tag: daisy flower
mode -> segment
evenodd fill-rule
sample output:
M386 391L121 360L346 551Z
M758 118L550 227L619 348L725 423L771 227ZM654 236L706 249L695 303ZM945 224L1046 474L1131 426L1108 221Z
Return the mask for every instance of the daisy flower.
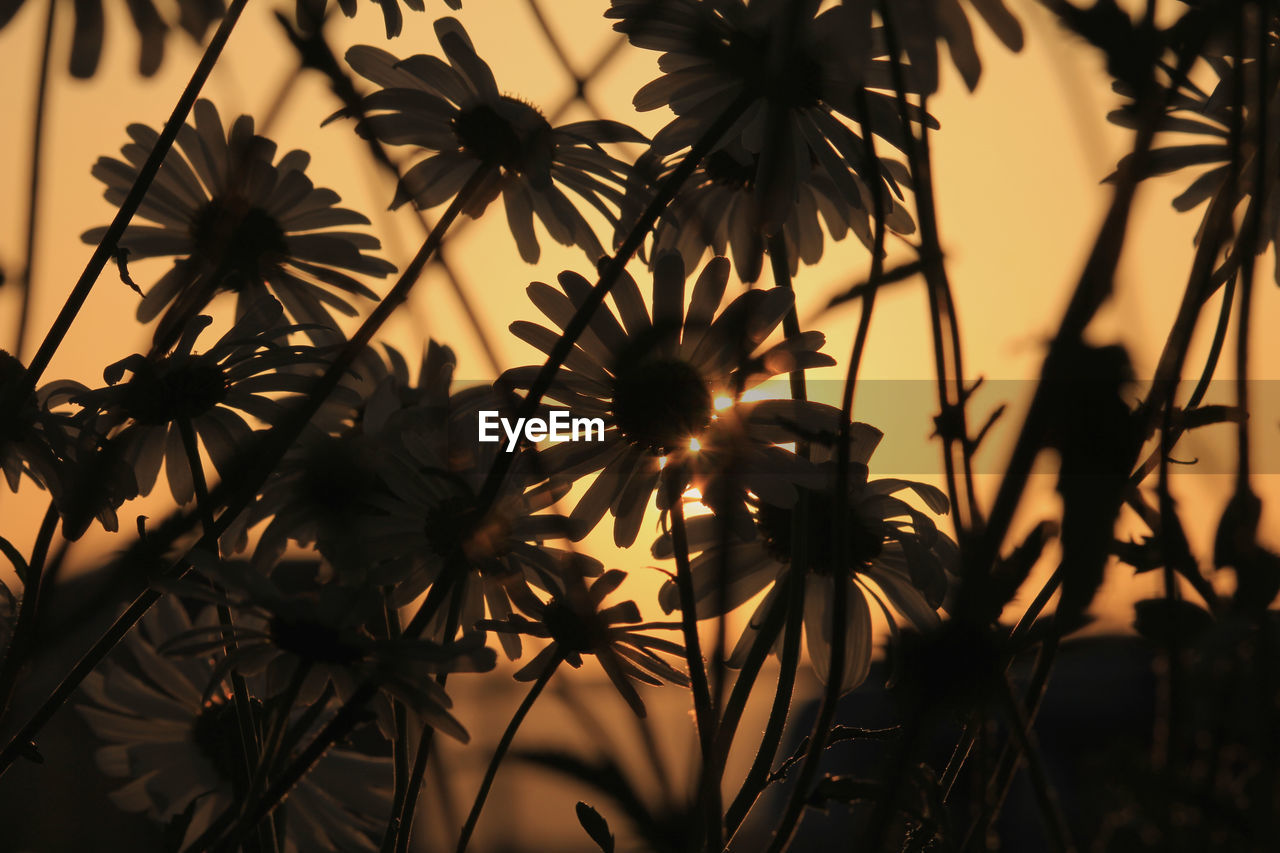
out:
M170 638L216 622L211 609L195 624L180 605L167 596L151 609L123 642L130 659L112 658L84 679L82 690L87 701L76 706L96 736L107 743L96 752L97 765L108 777L128 780L109 796L124 811L143 813L166 824L190 815L181 847L195 840L220 813L232 805L245 772L234 705L219 685L208 686L215 673L207 657L170 658L156 648ZM376 850L374 839L390 806L389 762L337 746L329 751L291 793L277 822L284 827L283 853L341 853ZM256 694L249 702L258 723L267 722L274 695L259 678L250 683Z
M374 0L381 10L384 20L386 35L388 39L400 36L403 24L403 14L400 8L401 3L410 10L420 12L425 10L424 0ZM296 15L299 26L305 31L314 32L319 28L324 19L329 0L296 0ZM338 0L338 6L347 18L354 18L358 8L358 0ZM461 0L445 0L446 5L455 11L461 8Z
M448 403L448 389L456 359L450 349L430 341L420 366L417 383L410 381L408 364L398 351L384 346L385 358L372 348L364 349L341 382L344 393L330 395L268 478L255 502L237 518L221 540L225 554L240 550L248 545L247 529L266 521L254 551L254 564L264 570L282 557L290 542L303 546L315 545L326 559L333 560L350 532L350 520L364 508L383 484L377 471L384 448L378 437L394 413L415 404L427 411L441 411ZM296 370L310 370L323 365L295 365Z
M407 603L444 576L464 585L459 624L466 630L488 614L499 619L512 613L513 604L534 599L529 585L548 591L554 589L571 558L578 571L594 576L604 569L597 561L572 555L549 543L570 538L572 531L567 519L546 511L568 491L568 483L554 478L535 485L530 451L522 452L497 498L485 507L479 501L488 472L501 449L499 444L478 442L478 413L484 409L510 415L509 406L487 388L477 387L452 394L446 408L434 412L414 407L397 414L399 423L387 429L377 467L381 486L353 518L351 535L344 539L349 551L334 558L340 576L351 575L377 585L394 585L393 601ZM512 659L520 653L518 637L503 637L504 650ZM435 626L442 627L444 617L437 615Z
M183 0L157 5L151 0L131 0L127 5L131 21L141 40L138 64L139 72L145 76L152 76L162 64L167 33L175 25L187 32L196 42L201 42L210 25L222 17L225 11L223 0ZM74 20L70 58L70 73L77 78L90 78L96 73L104 43L105 33L103 0L78 0L74 4ZM24 6L25 0L3 0L0 4L0 29L4 28ZM166 12L176 11L176 18L160 14L162 9Z
M318 702L330 683L339 702L348 700L367 679L377 679L382 692L371 706L383 733L389 738L395 734L391 698L399 701L434 728L465 742L468 733L450 712L452 701L431 675L443 672L484 672L494 668L495 652L484 647L482 636L474 633L444 644L402 637L375 638L366 626L384 622L384 596L373 586L353 587L334 582L321 583L318 562L300 565L302 581L294 580L297 589L286 593L272 578L243 563L219 560L207 552L196 552L192 566L228 591L227 596L212 595L216 603L229 605L238 616L231 630L215 623L175 635L160 647L162 652L177 655L203 655L221 649L230 635L238 648L219 663L218 678L231 668L247 676L260 676L273 685L286 685L300 678L296 702L304 706ZM208 589L176 587L194 597L211 598Z
M631 600L603 607L604 600L618 588L627 575L621 570L608 570L586 586L580 583L557 590L549 601L534 600L522 603L522 608L532 619L518 613L511 614L505 621L485 621L479 624L486 630L504 634L519 634L552 640L514 675L517 680L531 681L544 674L548 666L562 660L577 669L582 665L584 655L595 656L620 694L638 716L645 716L645 709L632 681L655 685L665 682L688 686L688 676L665 661L657 652L681 657L685 650L680 644L648 634L653 629L677 629L679 623L642 623L638 606Z
M719 257L709 262L698 276L686 311L684 262L678 254L668 253L655 259L652 316L634 279L624 272L610 294L617 314L602 305L558 372L546 396L569 407L575 416L600 417L605 425L603 441L563 443L541 452L543 468L569 480L602 470L571 513L577 534L584 535L609 511L615 516L614 541L623 548L633 543L665 460L680 461L690 452L691 443L711 424L717 400L735 400L742 391L770 376L835 363L830 357L817 351L825 341L821 332L807 332L771 347L763 346L794 302L789 289L752 290L741 294L721 310L729 273L729 261ZM588 295L592 284L576 273L564 272L559 277L561 291L539 282L528 287L529 297L561 331ZM515 335L548 355L562 333L520 320L510 326ZM514 388L528 388L541 368L532 366L509 370L502 378Z
M193 478L182 436L183 423L189 423L200 445L207 451L216 470L225 477L252 431L244 416L272 424L281 412L280 400L266 395L304 392L309 386L308 376L282 371L280 367L318 358L313 347L291 347L281 341L292 329L280 325L282 307L270 298L250 308L207 352L192 352L198 336L213 320L204 314L189 322L173 351L157 358L135 354L105 368L106 387L78 394L73 400L85 408L81 414L99 434L115 443L136 474L139 493L150 494L163 461L173 498L185 504L194 498Z
M192 121L179 132L175 149L167 156L137 214L155 224L130 224L118 243L132 258L175 257L174 265L149 289L138 308L138 319L148 322L165 312L156 339L163 340L204 309L217 292L230 291L237 295L237 315L269 293L282 303L288 316L298 323L335 326L330 310L352 317L357 313L348 298L376 299L376 294L352 274L383 278L396 269L389 262L366 253L381 247L374 236L343 228L370 223L362 214L337 206L341 198L332 190L315 187L305 173L311 155L296 149L276 159L276 143L254 134L252 117L240 116L226 132L214 104L202 99L195 104ZM159 135L153 129L137 123L127 128L133 141L122 148L123 160L101 157L91 172L106 185L105 198L114 205L122 202ZM85 242L97 244L107 229L95 228L82 235Z
M653 253L678 250L689 268L698 264L709 247L716 255L731 254L735 270L744 283L759 280L770 236L762 230L761 201L757 192L756 177L760 158L735 141L711 153L697 168L659 220L653 234ZM781 230L791 273L794 277L801 261L810 265L820 260L824 246L824 228L838 242L851 230L868 249L874 245L869 211L875 206L869 190L853 175L860 201L852 204L823 170L812 170L796 185L796 198L787 211ZM676 169L682 157L672 156L647 176L638 168L629 187L621 221L635 221L657 187ZM911 234L915 225L904 207L890 195L886 226L898 234ZM615 242L619 244L626 235L615 231Z
M844 672L839 675L842 693L853 689L867 677L872 656L870 602L879 606L893 626L896 613L920 629L936 625L952 572L959 566L956 545L926 514L894 495L906 489L914 492L932 513L945 513L950 509L945 494L928 484L891 478L868 480L867 463L882 434L866 424L853 424L846 516L837 527L845 538L838 550L833 542L835 463L823 462L824 487L799 487L803 502L788 508L751 496L756 534L751 540L726 539L716 516L696 516L687 521L689 550L696 555L690 563L698 619L712 618L734 609L767 589L729 659L730 665L741 666L791 567L796 529L804 534L808 559L804 579L804 622L806 646L817 676L825 684L829 678L833 633L832 601L842 585L848 600ZM679 593L673 580L661 588L658 601L667 613L679 608ZM661 559L674 556L673 541L668 534L656 542L652 553ZM795 518L798 506L805 506L806 516ZM849 563L838 564L842 551ZM727 564L723 587L718 583Z
M869 10L862 21L851 4L840 4L819 13L819 0L766 0L705 3L688 0L612 0L607 15L636 47L663 52L658 66L665 73L639 90L633 102L641 112L668 106L677 116L653 140L650 155L661 160L694 145L731 106L747 98L747 109L718 147L744 151L752 160L739 159L750 178L756 200L753 229L770 236L782 230L814 172L823 175L818 184L835 186L847 206L863 209L864 186L894 186L890 162L867 163L862 138L847 122L872 126L875 134L903 152L906 141L893 94L888 64L879 58ZM913 120L937 123L912 107Z
M356 46L345 57L356 73L384 88L364 98L361 131L371 133L387 145L412 145L434 153L405 172L392 207L411 200L420 208L431 208L452 198L482 169L486 176L462 211L476 218L501 194L509 227L524 260L535 263L540 253L534 226L535 215L557 243L580 246L593 262L606 254L592 229L564 191L568 189L600 213L611 224L617 224L613 208L621 202L628 164L604 152L603 143L644 142L646 138L623 123L601 120L577 122L553 128L534 106L500 91L488 65L477 54L460 22L444 17L434 27L448 62L427 54L400 59L375 47Z

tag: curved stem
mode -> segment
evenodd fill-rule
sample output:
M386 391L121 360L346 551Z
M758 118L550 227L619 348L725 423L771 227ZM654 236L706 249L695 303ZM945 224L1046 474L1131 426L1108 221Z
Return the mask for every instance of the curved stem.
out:
M682 479L677 467L668 467L663 475L667 501L671 513L673 546L677 567L676 582L680 598L681 626L685 649L686 664L689 670L700 750L699 813L704 815L706 832L709 849L718 849L721 832L721 811L719 777L713 770L716 764L714 754L716 715L702 653L697 624L696 602L690 565L687 533L683 508Z
M248 0L232 0L224 16L154 145L126 196L29 365L31 381L36 383L70 328L109 259L115 254L118 242L143 200L210 73L215 65Z
M790 269L790 263L784 231L780 230L767 239L771 268L775 286L790 291L793 295L793 301L783 319L783 330L786 341L796 338L801 334ZM792 398L796 400L806 400L807 396L805 377L802 368L789 373L789 381Z
M0 720L4 716L16 685L19 673L26 660L26 648L34 631L42 585L44 564L59 520L59 512L51 500L38 532L26 573L22 598L15 623L0 671Z
M497 772L520 726L545 686L557 669L562 658L558 656L551 659L545 669L539 676L516 711L505 730L490 761L470 812L461 832L455 853L464 853L475 828Z
M785 615L785 628L778 681L765 732L750 770L728 810L725 819L726 831L731 841L767 784L777 752L784 733L794 687L795 678L799 665L803 619L804 587L803 578L792 572L784 582L788 588L784 604L780 595L781 612Z
M25 266L22 278L22 288L14 353L18 360L22 358L33 293L34 273L36 266L41 174L45 117L48 98L48 84L51 61L51 47L57 8L60 0L49 0L43 38L36 94L27 205L27 230L24 250ZM4 703L0 702L0 713Z
M411 840L418 799L433 747L435 729L429 726L423 726L413 765L400 799L393 802L391 824L383 847L384 851L390 849L397 853L407 853ZM443 636L446 641L452 639L457 630L465 587L462 583L454 587ZM442 689L446 686L448 673L440 673L436 680Z

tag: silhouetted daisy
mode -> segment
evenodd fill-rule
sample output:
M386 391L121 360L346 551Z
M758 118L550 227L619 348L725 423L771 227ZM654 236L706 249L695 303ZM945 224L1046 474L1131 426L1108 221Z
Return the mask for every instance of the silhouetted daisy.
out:
M486 630L502 634L519 634L552 640L515 674L517 680L532 681L544 674L548 666L562 660L577 669L582 665L584 655L595 656L615 687L637 715L644 716L645 709L632 681L655 685L665 682L688 686L688 676L664 660L657 652L680 657L685 649L678 643L646 633L655 629L676 629L678 623L642 623L638 606L630 600L602 608L602 603L625 579L626 573L619 570L608 570L585 587L581 582L558 589L549 601L521 601L521 607L532 619L518 613L509 615L505 621L487 620L479 624Z
M141 40L138 71L145 76L152 76L162 64L166 37L173 26L179 26L198 42L202 41L210 25L223 16L225 9L223 0L176 0L158 5L151 0L131 0L126 4L133 25ZM90 78L96 73L103 46L106 29L103 0L76 0L70 59L70 72L76 78ZM0 29L4 29L24 5L25 0L0 0Z
M115 443L134 469L140 494L149 494L156 481L163 460L172 496L184 504L194 497L192 476L182 438L183 421L190 424L200 445L206 450L216 470L225 475L252 431L244 415L269 424L276 420L281 410L280 398L268 395L304 392L310 385L310 378L280 368L318 358L315 348L289 346L284 340L291 328L280 324L282 309L277 301L268 299L248 309L210 349L201 353L192 352L199 333L213 321L204 314L189 322L173 351L158 358L134 354L105 368L106 387L82 393L75 398L96 431Z
M254 564L265 569L281 558L290 542L305 546L315 545L326 559L335 560L352 533L350 521L368 506L376 491L384 488L378 470L385 446L378 438L396 411L418 404L426 412L445 411L455 359L451 350L429 341L415 382L410 380L408 364L397 350L385 346L385 359L372 347L363 351L341 382L344 393L330 395L267 479L256 501L234 522L222 540L225 552L240 550L248 544L247 529L267 521L254 549ZM306 372L324 368L323 364L298 365L296 369Z
M84 679L83 690L88 702L76 705L92 731L107 744L96 752L97 765L108 778L130 780L109 796L124 811L144 813L166 825L189 810L191 819L180 846L186 846L207 829L213 819L232 804L245 772L236 712L230 696L221 686L208 687L214 672L208 657L175 658L158 653L157 646L171 638L216 623L210 608L195 625L181 606L167 597L150 610L123 642L131 661L111 659ZM391 803L389 761L335 746L303 778L277 812L277 823L285 827L284 853L375 851L374 838ZM271 699L284 687L253 679L250 706L258 726L267 723Z
M400 8L401 3L410 10L420 12L425 10L424 0L371 0L382 9L387 39L400 36L403 24L403 14ZM296 15L300 27L308 31L315 31L323 20L329 0L296 0ZM358 10L358 0L337 0L337 4L346 18L353 18ZM457 10L461 8L461 0L443 0L450 9Z
M268 293L278 298L294 322L335 326L330 310L349 316L357 314L349 299L352 295L374 300L376 294L351 274L383 278L396 269L389 262L365 253L381 246L370 234L340 229L370 222L357 212L336 206L341 198L332 190L315 187L305 173L311 155L297 149L276 159L276 143L254 134L251 116L240 116L226 132L214 104L200 99L193 109L193 122L184 126L137 213L156 225L130 224L118 243L134 258L177 256L173 266L147 292L138 309L139 320L148 321L166 311L157 334L176 331L187 319L202 311L218 291L236 293L238 314ZM122 202L157 138L155 130L136 123L127 128L133 141L121 149L126 161L102 157L93 168L93 174L107 185L105 198L114 205ZM95 228L83 234L84 241L97 244L106 228Z
M820 332L808 332L771 347L762 347L793 303L792 292L781 288L746 291L721 310L730 267L722 257L709 262L698 277L686 311L684 263L677 253L667 253L655 259L652 315L634 279L624 273L611 292L617 315L603 307L592 315L591 322L558 372L546 396L569 407L576 417L601 417L605 427L602 441L567 442L550 447L539 456L545 469L569 480L602 470L571 513L578 534L586 534L609 510L615 516L614 537L619 547L633 544L665 458L678 461L690 451L691 442L711 423L717 399L734 400L743 390L772 375L835 363L829 356L817 352L825 340ZM558 277L563 293L543 283L530 284L527 293L544 314L562 329L590 292L591 283L577 273L564 272ZM561 333L521 320L511 325L513 334L548 354ZM518 388L529 387L540 368L533 366L508 370L503 379Z
M367 116L361 127L389 145L413 145L435 153L410 168L403 177L392 208L411 200L420 208L429 208L452 199L479 169L489 174L462 211L476 218L501 194L509 227L523 259L533 263L540 255L533 223L535 216L559 244L580 246L593 262L604 254L600 241L564 191L569 189L614 224L628 164L604 152L602 143L645 142L644 136L622 123L600 120L577 122L553 128L535 107L500 91L487 64L479 57L461 24L451 17L437 21L434 27L448 62L430 55L415 55L402 60L375 47L357 46L347 52L346 60L357 73L384 88L362 99Z
M480 499L486 477L498 453L507 452L503 444L478 442L478 412L485 410L512 413L489 389L477 387L452 394L446 409L437 413L415 407L400 412L400 424L387 431L376 470L382 485L355 517L346 543L351 553L336 558L340 575L347 571L378 585L394 585L394 601L405 603L442 578L463 586L459 623L465 631L486 615L501 619L512 612L512 603L533 598L530 586L552 590L571 555L550 543L570 538L570 522L546 510L568 491L568 483L555 478L527 488L534 479L528 450L521 453L495 499L483 505ZM583 574L598 575L604 566L582 556L574 564ZM502 644L509 657L519 655L518 639L507 636Z
M204 551L192 556L193 567L228 591L226 596L211 596L219 603L230 604L237 616L229 635L237 641L236 651L219 663L219 677L230 668L248 676L259 675L277 688L301 677L296 700L304 706L316 702L330 683L339 701L346 701L367 678L378 678L381 695L371 706L386 737L394 736L391 698L399 701L432 727L465 742L468 733L450 712L452 701L432 676L441 672L484 672L494 668L495 652L484 647L483 637L474 633L444 644L404 637L374 637L365 626L384 622L384 597L374 586L353 587L334 582L316 583L318 566L312 566L310 582L288 593L263 573L242 563L221 561ZM160 649L173 655L204 655L222 648L228 630L215 623L172 636Z
M738 277L751 283L760 277L769 237L762 229L762 213L755 182L760 156L749 152L738 142L732 142L709 155L684 185L655 227L653 242L654 255L667 250L679 250L688 268L697 265L708 248L716 255L731 254ZM856 185L861 202L853 205L823 170L812 170L796 185L796 196L782 225L788 263L793 276L801 263L814 264L823 256L824 226L834 240L842 240L851 229L868 249L873 246L871 214L875 202L857 175L848 176ZM629 187L620 222L635 221L659 185L678 165L682 157L672 156L649 176L639 167ZM900 234L913 233L915 223L891 193L888 197L887 227ZM615 241L620 242L626 235L617 231Z
M866 678L872 656L870 602L878 604L893 624L891 609L921 629L935 624L949 585L948 576L958 568L956 544L924 513L894 495L903 490L913 491L934 514L948 512L947 496L928 484L889 478L868 481L867 463L882 434L865 424L853 424L846 517L834 525L835 463L823 463L824 487L799 487L806 501L788 508L751 496L756 536L748 541L725 540L719 521L709 514L688 519L687 528L693 584L698 619L711 618L734 609L768 588L731 655L730 665L741 665L792 564L798 508L803 505L806 513L799 521L806 540L807 568L804 578L804 623L807 648L817 676L825 683L829 676L833 629L832 606L838 585L844 585L848 603L842 692L853 689ZM676 584L670 580L660 589L659 602L670 613L680 605ZM654 545L655 557L673 557L673 540L667 534ZM833 528L846 537L840 549L832 541ZM727 560L727 575L722 589L719 581ZM842 566L839 562L842 552L849 562Z
M692 146L734 104L746 98L746 111L718 146L745 151L753 160L738 159L751 181L756 201L754 230L776 235L791 216L802 186L818 171L852 208L864 207L862 185L893 184L887 163L867 164L861 129L855 131L847 122L868 122L876 135L905 151L905 138L894 99L887 63L872 58L874 41L868 12L865 33L848 3L819 12L819 0L758 0L748 5L744 0L704 3L693 0L612 0L607 17L618 19L614 27L638 47L663 52L658 64L664 75L641 88L633 100L640 111L669 107L677 116L653 138L651 156L662 159ZM924 117L913 108L917 122Z

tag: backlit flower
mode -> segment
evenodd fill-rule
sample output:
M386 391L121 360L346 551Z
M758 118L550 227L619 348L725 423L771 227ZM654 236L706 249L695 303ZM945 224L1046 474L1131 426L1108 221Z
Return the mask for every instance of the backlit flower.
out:
M761 200L757 192L756 175L760 158L736 142L716 150L703 161L660 218L654 230L653 251L655 255L667 250L679 250L688 268L698 265L708 247L717 255L731 255L736 272L743 281L756 281L761 273L770 237L762 229ZM852 203L823 170L812 170L796 186L796 196L782 224L788 265L793 276L801 263L813 264L820 260L824 246L824 228L834 240L841 240L851 230L868 249L873 245L871 214L875 204L869 190L855 177L860 203ZM623 209L622 222L633 221L657 187L677 166L682 157L672 155L653 175L643 175L639 168L634 176ZM914 222L892 194L887 194L886 225L898 234L913 233ZM626 235L615 234L618 243Z
M216 470L226 475L252 431L244 416L272 424L281 412L280 399L269 394L303 392L310 385L307 377L280 368L318 358L313 347L291 347L283 341L291 329L280 325L281 304L269 299L249 309L208 351L192 352L199 333L213 321L203 314L188 324L172 353L154 358L136 354L108 366L103 373L108 386L79 394L74 401L86 408L83 415L100 435L114 442L134 469L140 494L150 494L163 462L173 496L184 504L195 496L192 475L182 436L183 423L190 423L198 442L208 453Z
M361 127L388 145L412 145L434 153L405 172L392 207L411 200L420 208L430 208L452 199L480 169L487 175L462 210L476 218L501 194L509 227L523 259L533 263L540 255L534 228L535 216L559 244L580 246L593 262L605 253L597 237L564 190L570 190L614 224L628 164L604 152L602 143L645 142L644 137L626 125L606 120L584 121L553 127L535 107L515 97L501 93L488 65L478 56L462 25L450 17L437 21L434 27L448 62L427 54L400 59L375 47L357 46L347 52L346 59L356 72L383 88L362 100L367 115Z
M97 751L96 762L106 776L128 781L109 796L124 811L143 813L167 824L189 811L190 819L182 846L193 841L233 802L246 771L234 705L226 689L209 683L215 672L208 657L174 658L157 652L159 644L197 628L215 624L211 609L195 625L180 604L167 597L150 610L123 642L132 661L110 660L85 678L82 689L88 701L76 706L93 732L107 744ZM390 762L335 746L302 779L275 815L285 828L284 853L319 853L376 850L374 839L390 806ZM285 686L254 679L250 704L256 725L265 725L276 711L271 701Z
M522 634L552 641L515 674L516 679L526 681L537 679L555 661L563 660L578 669L582 664L584 655L595 656L615 687L637 715L644 716L645 708L631 681L655 685L665 682L688 686L688 676L664 660L657 652L678 656L684 653L683 645L649 634L650 630L678 628L674 623L642 623L639 608L630 600L602 608L602 603L625 580L626 572L610 569L585 587L580 581L557 590L549 601L521 601L521 607L532 619L520 614L512 614L504 621L486 621L481 624L484 629L502 634Z
M373 300L377 295L352 274L383 278L395 270L389 262L366 253L381 247L374 236L342 228L370 223L362 214L337 206L341 198L332 190L315 187L305 173L311 155L297 149L276 159L276 143L254 134L252 117L240 116L226 132L214 104L200 99L193 109L193 122L183 127L140 207L137 215L156 224L130 224L118 243L132 259L175 256L175 263L147 292L138 309L138 318L147 322L166 312L156 336L162 338L202 311L219 291L236 293L238 314L270 293L283 304L286 315L298 323L334 326L331 310L351 317L358 313L349 300L352 295ZM157 138L155 130L136 123L127 129L133 141L122 149L125 161L104 157L93 167L93 174L107 185L105 198L113 204L121 204ZM84 241L97 244L106 228L86 231Z
M877 603L892 623L894 611L920 629L935 625L957 561L956 545L926 514L894 495L911 489L934 514L948 511L947 497L928 484L889 478L868 480L867 462L881 436L878 429L855 423L852 438L846 514L836 525L834 516L835 463L823 463L824 487L800 487L800 500L788 508L752 496L755 537L745 541L725 536L718 519L711 515L691 517L687 523L693 585L698 619L711 618L734 609L768 588L730 657L730 665L740 666L793 564L797 532L805 537L804 620L806 643L817 677L825 683L830 676L834 597L842 586L848 602L842 691L852 690L867 677L872 653L870 603ZM680 606L677 585L669 580L660 591L659 602L668 613ZM655 557L672 557L674 543L668 534L654 544ZM833 542L833 530L838 530L844 541Z
M868 124L876 135L903 152L906 146L887 63L878 58L868 10L863 21L848 3L819 12L819 0L765 0L704 3L693 0L612 0L607 16L618 20L614 27L638 47L663 52L658 64L663 75L640 89L633 101L642 112L668 106L677 116L654 137L650 155L660 160L693 146L732 105L746 103L745 111L717 147L746 152L750 160L737 156L751 182L756 202L752 229L769 236L782 230L812 173L822 173L821 184L833 186L849 207L863 208L864 187L884 184L886 195L894 185L887 160L868 164L862 138ZM912 119L933 121L911 107Z
M792 304L793 294L784 288L745 291L721 310L730 264L723 257L710 261L697 278L687 309L685 305L685 268L679 254L668 253L655 260L652 315L634 279L624 272L611 294L617 314L602 305L560 369L546 396L569 407L575 416L600 417L605 425L603 441L565 442L541 452L541 465L566 480L601 471L571 514L579 535L594 527L608 510L615 516L614 541L625 548L634 542L664 461L677 462L690 452L691 442L711 424L717 398L737 399L741 392L769 376L834 363L830 357L817 352L825 340L820 332L808 332L771 347L764 346ZM533 283L527 290L534 303L562 330L587 296L592 285L577 273L565 272L558 277L562 292L542 283ZM521 320L511 325L513 334L548 354L561 334ZM540 368L533 366L509 370L503 378L517 388L529 387Z

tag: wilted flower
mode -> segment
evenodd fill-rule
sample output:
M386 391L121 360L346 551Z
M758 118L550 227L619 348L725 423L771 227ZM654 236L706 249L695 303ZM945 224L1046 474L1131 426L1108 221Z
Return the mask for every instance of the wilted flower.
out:
M305 392L309 384L306 376L280 370L283 366L318 360L314 347L291 347L283 340L292 329L280 325L282 307L270 298L250 308L210 349L200 354L192 351L199 333L213 321L203 314L188 323L173 352L152 359L137 353L107 367L103 374L108 386L78 395L74 401L85 407L84 415L99 434L117 443L136 473L139 492L148 495L155 483L163 460L173 497L184 504L194 497L194 485L182 432L187 423L219 472L225 476L252 431L243 415L271 424L281 412L280 400L266 394ZM131 376L122 382L126 370Z
M650 155L660 160L694 145L731 106L746 101L745 112L718 146L749 155L750 161L737 156L751 182L755 199L753 219L740 222L765 235L777 234L793 214L802 187L814 172L822 173L821 184L834 187L848 206L862 209L868 186L894 186L887 161L868 164L862 137L867 128L900 150L905 150L905 139L886 62L874 61L869 9L863 21L848 3L818 13L819 0L767 0L703 3L690 0L614 0L605 16L619 19L614 27L638 47L663 52L658 65L665 74L642 88L633 100L641 111L669 107L677 117L655 136ZM913 120L928 118L912 107ZM863 124L856 133L845 120Z
M315 187L305 173L311 155L301 150L290 151L275 161L276 143L254 134L252 117L240 116L226 132L214 104L201 99L194 107L194 123L184 125L140 207L137 216L157 224L130 224L118 243L133 258L177 256L176 262L145 295L138 309L138 319L149 322L169 306L156 337L162 339L205 308L218 291L235 292L239 314L269 293L281 301L288 316L298 323L334 326L330 309L351 317L357 313L348 296L376 299L376 294L350 274L355 273L382 278L394 271L394 265L364 252L381 247L372 235L337 228L370 223L362 214L336 206L341 198L332 190ZM92 173L107 185L105 198L113 204L121 204L156 141L156 131L136 123L127 128L133 141L122 149L126 162L103 156ZM85 242L98 243L106 229L98 227L83 234Z
M83 689L88 701L76 707L97 736L108 743L97 751L97 764L108 777L130 780L109 796L124 811L144 813L167 824L190 816L180 848L196 839L221 812L232 805L246 772L234 704L223 686L209 683L215 672L206 657L174 658L158 653L158 644L215 622L210 609L195 626L181 605L166 596L144 616L139 627L123 640L132 660L128 666L114 658L84 679ZM336 746L298 783L277 815L285 827L284 853L376 850L373 838L390 806L390 762ZM249 703L257 725L267 722L271 700L284 685L276 684L273 690L254 694ZM255 678L250 688L263 683Z
M140 37L139 72L145 76L152 76L161 65L167 34L173 25L179 26L198 42L202 41L211 23L222 17L225 11L223 0L177 0L159 5L167 12L177 11L176 21L171 14L168 21L152 0L131 0L127 5L131 20ZM75 16L70 55L70 72L76 78L90 78L96 72L103 47L105 33L103 0L78 0L74 5ZM26 0L4 0L0 5L0 29L5 28L23 6Z
M420 12L425 10L424 0L373 0L382 9L387 39L400 36L403 23L403 15L400 9L401 2L411 10ZM300 27L308 31L314 31L319 28L324 18L329 0L296 0L296 15ZM347 18L353 18L357 12L358 0L338 0L338 6ZM450 9L457 10L461 8L461 0L443 0Z
M677 656L683 655L685 649L680 644L644 633L651 630L679 628L677 623L642 623L638 606L631 600L601 608L601 604L625 579L626 573L619 570L608 570L586 586L579 582L557 591L548 602L520 600L519 605L532 619L513 613L504 621L485 621L480 624L484 629L502 634L522 634L533 637L548 638L553 640L514 675L519 680L534 680L562 660L576 668L582 665L583 655L594 655L616 688L638 716L644 716L646 710L631 680L658 686L662 681L688 686L688 676L662 659L655 651Z
M410 168L403 177L392 208L411 200L420 208L430 208L451 199L482 169L486 176L462 211L477 218L500 193L506 210L508 225L523 259L533 263L540 256L533 223L535 215L559 244L580 246L593 262L605 253L598 238L563 190L570 189L614 224L617 220L609 205L619 205L628 164L604 152L601 143L644 142L646 138L623 123L601 120L577 122L553 128L534 106L500 92L489 66L479 57L461 24L451 17L437 21L434 28L449 62L425 54L401 59L377 48L357 45L345 54L353 70L384 88L364 98L362 127L388 145L413 145L436 153Z
M561 368L545 396L569 406L576 416L601 417L605 427L603 441L564 443L543 451L540 458L545 469L569 480L603 469L571 514L578 534L586 534L609 510L615 516L614 539L623 548L633 543L665 459L679 461L690 449L691 443L712 421L717 400L734 400L745 389L770 376L835 363L829 356L817 352L825 340L820 332L808 332L761 351L762 344L773 333L794 301L791 291L781 288L747 291L720 310L730 269L724 258L712 259L699 275L686 311L684 263L678 254L668 253L655 260L652 318L635 280L624 272L611 294L619 315L601 306ZM577 273L565 272L558 278L563 293L541 282L529 285L529 297L561 330L587 297L592 285ZM513 334L549 354L561 333L522 321L511 324ZM503 379L516 388L529 387L540 368L533 366L508 370Z
M730 656L730 665L740 666L792 566L796 532L805 536L804 619L806 642L815 671L824 684L829 677L833 630L832 602L841 585L848 600L842 692L853 689L868 676L872 651L869 601L878 603L892 622L889 606L919 628L935 625L948 588L948 574L957 567L955 543L924 513L893 495L905 489L913 491L934 514L948 511L947 496L928 484L889 478L868 481L867 463L882 434L865 424L853 424L846 517L834 524L835 462L823 462L824 488L800 487L801 500L788 509L752 496L756 534L752 540L727 539L716 516L696 516L687 521L688 545L695 556L690 563L698 619L711 618L734 609L762 591L769 589ZM680 605L676 584L669 580L660 591L659 602L668 613ZM673 557L673 541L667 534L654 545L655 557ZM842 543L833 542L833 529L845 537ZM849 563L840 565L842 554Z

